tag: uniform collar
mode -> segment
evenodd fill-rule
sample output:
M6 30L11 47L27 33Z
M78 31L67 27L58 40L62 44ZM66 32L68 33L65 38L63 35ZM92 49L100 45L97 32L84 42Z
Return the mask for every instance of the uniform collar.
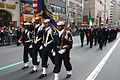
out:
M64 31L64 29L60 31L58 31L59 35L59 38L61 36Z
M38 28L40 25L41 24L36 24L35 28Z
M48 31L49 28L50 30L50 26L44 29L46 30L44 31Z

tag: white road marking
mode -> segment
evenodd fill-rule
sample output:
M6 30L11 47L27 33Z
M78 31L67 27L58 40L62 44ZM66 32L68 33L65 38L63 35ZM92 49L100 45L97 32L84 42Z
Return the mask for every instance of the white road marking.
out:
M95 79L103 67L110 56L116 47L120 40L120 37L112 47L101 61L96 67L85 80L95 80Z

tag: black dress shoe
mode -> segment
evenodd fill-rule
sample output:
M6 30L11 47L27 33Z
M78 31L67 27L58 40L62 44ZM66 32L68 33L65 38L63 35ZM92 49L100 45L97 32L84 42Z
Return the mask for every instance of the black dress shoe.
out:
M83 45L80 46L83 47Z
M70 78L71 76L71 74L67 74L66 78Z
M43 78L47 76L47 74L41 74L39 77L39 79Z
M23 66L25 67L21 68L23 70L28 68L28 66Z
M34 73L37 72L37 70L33 70L29 73L32 74Z
M92 48L92 46L89 47Z

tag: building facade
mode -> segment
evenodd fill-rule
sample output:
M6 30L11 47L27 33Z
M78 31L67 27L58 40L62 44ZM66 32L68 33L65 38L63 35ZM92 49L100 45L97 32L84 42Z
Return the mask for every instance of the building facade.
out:
M51 12L52 11L54 15L54 19L57 21L58 20L65 20L66 14L66 10L65 1L61 0L47 0L49 8L50 10L51 8Z
M50 5L50 8L54 14L55 18L55 20L65 20L66 18L66 9L69 15L69 17L71 24L71 25L75 25L80 26L78 25L82 24L83 17L82 13L83 15L82 11L83 13L83 4L84 0L53 0L48 0L48 4ZM67 4L66 5L66 1L69 3ZM67 10L66 8L67 5Z
M20 7L19 4L20 6L20 1L18 0L0 0L0 26L14 26L15 27L20 25Z
M118 25L120 20L120 7L118 3L117 4L117 0L113 0L111 1L110 10L110 14L109 25Z
M33 18L33 6L32 8L33 3L32 0L20 0L20 24L22 28L24 26L22 25L26 22L32 22Z
M109 24L110 14L110 2L112 1L108 0L105 0L105 11L104 9L105 15L105 23L104 21L105 25L107 25ZM107 22L107 20L108 20L108 21Z
M91 16L93 25L98 25L102 24L104 20L104 16L105 12L104 13L105 4L105 0L85 0L84 2L84 6L83 17L83 21L87 23L88 21L88 15L90 12Z
M69 1L68 4L68 11L71 22L73 25L80 26L82 24L83 20L83 9L84 5L83 7L84 1L85 0L67 0Z

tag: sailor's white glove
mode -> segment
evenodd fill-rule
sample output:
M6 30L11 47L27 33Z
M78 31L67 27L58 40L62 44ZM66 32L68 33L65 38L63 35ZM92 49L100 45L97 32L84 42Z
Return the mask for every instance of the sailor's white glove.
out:
M56 54L54 50L52 48L52 52L51 50L53 56L57 55Z
M42 44L39 49L42 50L43 48Z
M20 39L19 41L18 39L18 43L21 43Z
M60 54L62 54L67 50L63 49L57 52Z
M27 33L27 31L29 30L25 29L25 33Z
M37 44L37 40L35 40L34 43Z

